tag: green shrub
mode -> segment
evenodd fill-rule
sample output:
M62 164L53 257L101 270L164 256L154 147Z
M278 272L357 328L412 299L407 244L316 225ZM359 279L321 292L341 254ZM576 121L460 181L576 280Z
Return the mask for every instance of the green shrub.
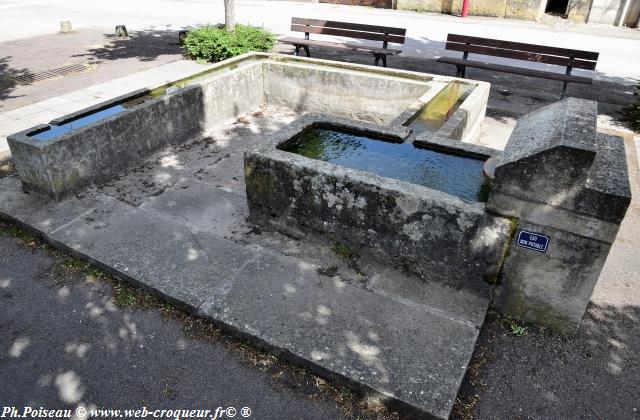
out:
M632 128L636 132L640 132L640 97L635 101L635 102L626 108L626 114ZM636 91L633 93L637 96L640 96L640 81L636 84Z
M228 32L221 28L214 26L206 26L190 31L185 38L184 45L187 56L193 59L211 62L216 62L252 51L268 51L276 44L276 38L274 34L264 29L250 26L240 25L236 25L235 32Z

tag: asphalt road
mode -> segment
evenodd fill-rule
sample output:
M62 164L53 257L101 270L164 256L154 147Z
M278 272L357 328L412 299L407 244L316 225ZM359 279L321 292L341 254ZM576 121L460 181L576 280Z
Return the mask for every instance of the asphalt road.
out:
M322 397L313 376L284 365L271 356L245 348L212 328L159 303L145 303L138 293L125 289L116 289L109 283L69 268L64 258L36 247L27 247L19 238L0 236L0 406L30 407L52 409L94 407L112 409L211 409L233 407L238 410L235 418L241 418L240 408L250 407L254 419L307 419L342 418L340 407L329 398ZM127 309L122 304L132 304Z

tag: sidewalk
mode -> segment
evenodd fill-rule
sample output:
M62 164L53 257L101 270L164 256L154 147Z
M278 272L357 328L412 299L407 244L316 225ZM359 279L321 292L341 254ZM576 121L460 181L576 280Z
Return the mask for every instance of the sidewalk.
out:
M177 32L150 30L131 33L129 39L116 39L111 28L83 29L66 34L54 33L0 43L0 113L128 75L174 61L183 59L182 49L177 43ZM72 73L64 77L51 78L31 84L17 84L15 77L35 74L65 66L79 64L85 67L84 71Z
M434 58L442 54L447 33L459 33L564 47L597 51L601 53L598 68L597 78L620 83L631 83L631 79L640 77L640 31L633 29L584 25L570 26L565 24L552 27L536 22L476 17L463 19L453 16L416 13L412 12L326 4L255 0L237 0L236 5L237 22L263 26L280 34L289 34L291 16L309 17L395 26L406 28L408 39L403 48L403 55ZM114 0L108 3L93 3L89 5L79 0L60 0L53 3L42 0L34 0L26 3L15 0L5 0L5 4L0 6L1 22L4 29L0 37L0 41L58 32L60 20L71 20L75 29L91 27L112 28L117 24L126 24L129 30L177 30L183 27L223 21L223 0L213 1L189 0L182 1L172 0L157 2L150 0L139 0L133 5L127 0Z

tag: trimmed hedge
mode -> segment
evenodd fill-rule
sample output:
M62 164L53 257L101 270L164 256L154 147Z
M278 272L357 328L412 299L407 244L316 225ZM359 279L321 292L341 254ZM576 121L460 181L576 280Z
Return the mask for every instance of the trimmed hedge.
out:
M276 38L274 34L262 28L242 25L236 25L236 29L232 32L228 32L224 29L216 26L206 26L188 32L184 42L184 47L188 57L199 61L216 62L252 51L268 51L276 44Z

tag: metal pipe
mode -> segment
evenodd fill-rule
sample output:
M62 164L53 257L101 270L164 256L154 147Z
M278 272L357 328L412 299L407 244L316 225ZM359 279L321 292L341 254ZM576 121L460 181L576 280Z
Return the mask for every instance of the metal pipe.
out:
M463 18L468 16L470 0L463 0L462 13L462 15L461 15Z

